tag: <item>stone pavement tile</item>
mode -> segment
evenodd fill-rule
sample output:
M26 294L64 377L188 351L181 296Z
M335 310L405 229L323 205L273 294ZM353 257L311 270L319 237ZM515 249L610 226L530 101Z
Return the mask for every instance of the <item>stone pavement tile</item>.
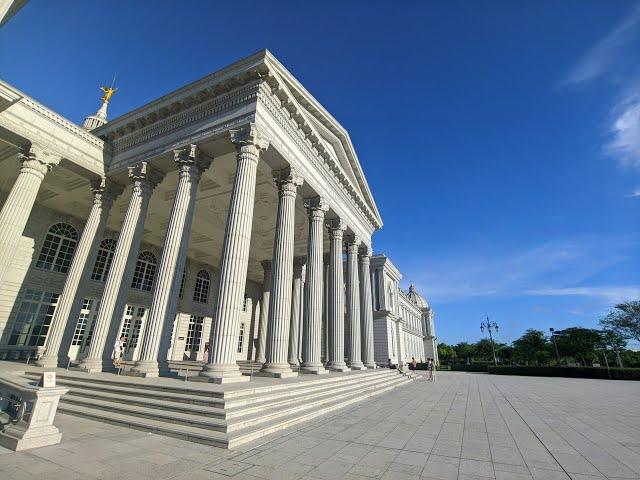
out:
M459 470L459 459L451 457L442 457L431 455L422 472L422 477L430 477L442 480L455 480L458 478Z
M423 453L409 452L403 451L398 453L394 460L395 463L399 463L409 465L413 465L421 467L421 471L427 462L429 456Z
M468 442L463 443L461 451L461 458L476 460L487 461L491 461L491 452L489 448L488 444Z
M467 475L475 475L481 477L491 478L495 478L493 464L490 462L465 459L461 459L460 462L459 473Z
M569 476L565 472L556 470L551 470L534 467L529 467L530 471L534 479L535 480L571 480Z
M533 477L528 473L516 473L510 472L496 471L495 476L496 480L533 480Z
M497 463L516 465L525 465L524 459L516 447L512 446L513 447L492 447L491 452L492 460Z
M369 479L374 478L380 478L384 473L388 467L388 465L380 466L374 466L359 464L355 464L349 472L349 474L365 477Z
M496 433L490 432L486 435L488 435L489 442L491 446L505 446L507 447L512 446L516 443L510 433Z
M404 450L426 453L426 454L430 453L435 443L435 438L422 435L417 433L412 436L404 446Z
M382 475L381 480L420 480L420 476L417 474L413 474L402 472L398 472L388 470Z
M607 478L602 475L588 475L572 473L569 473L570 478L573 480L606 480L604 479Z
M388 466L387 471L391 471L416 475L420 475L423 471L424 465L413 465L393 462Z
M498 472L511 473L525 475L523 474L530 475L529 469L525 466L521 465L515 465L499 463L494 463L494 469L497 475Z
M562 454L555 454L553 455L566 472L572 473L590 475L600 475L600 472L582 456L577 454Z
M222 474L229 476L234 476L239 473L249 469L254 465L245 462L241 462L230 460L226 460L204 467L203 469L210 472Z
M261 479L290 480L296 480L308 474L314 467L297 463L289 463L291 464L281 465L277 467L263 466L255 466L241 472L245 474L254 476Z
M340 478L353 468L354 464L350 463L337 461L330 459L317 466L308 472L308 475L320 479L332 480Z
M457 443L443 442L437 441L433 447L431 451L431 455L438 455L445 456L460 457L462 444L461 443Z

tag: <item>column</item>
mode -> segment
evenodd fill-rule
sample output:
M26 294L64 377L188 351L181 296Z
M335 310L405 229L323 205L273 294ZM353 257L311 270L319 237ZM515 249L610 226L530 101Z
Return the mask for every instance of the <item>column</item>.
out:
M323 336L322 332L323 324L324 276L323 251L323 234L325 213L328 209L326 202L319 197L304 200L309 216L309 228L305 287L304 292L304 299L302 365L301 373L322 374L328 373L321 361Z
M170 338L166 338L162 349L160 349L162 336L169 337L171 332L165 331L175 318L180 284L185 264L192 222L194 214L197 189L202 173L211 164L211 159L205 157L196 145L191 145L174 151L174 161L179 165L179 174L178 183L168 225L161 258L154 287L151 305L144 332L139 359L132 369L132 373L146 377L155 377L168 372L167 354Z
M328 319L329 301L329 261L330 257L329 253L323 254L323 300L322 323L322 356L324 366L328 363L329 353Z
M223 383L247 381L251 378L242 375L236 362L236 354L239 330L239 320L242 310L247 275L255 195L257 168L260 152L267 149L269 143L253 123L240 129L231 131L231 140L236 146L237 166L231 194L231 198L222 250L218 286L216 294L216 309L209 340L210 348L209 362L200 374L213 382Z
M295 257L293 263L293 279L291 305L291 309L288 354L288 363L293 366L299 366L299 340L301 312L301 300L302 278L303 268L306 261L306 257Z
M369 247L364 247L359 258L360 276L360 307L362 340L362 358L364 365L368 368L372 369L376 368L374 353L373 311L370 266L370 251Z
M353 370L367 370L363 364L361 352L360 297L360 285L358 267L358 252L360 241L357 236L349 236L347 239L347 283L346 287L347 295L347 313L349 321L350 343L348 366Z
M93 203L86 223L79 241L61 294L59 298L47 337L45 353L37 364L46 368L54 368L58 366L66 366L67 362L68 344L66 349L62 348L62 356L60 353L67 325L70 318L73 328L78 318L83 301L87 283L97 254L111 206L118 195L122 193L123 188L103 178L92 184L93 198Z
M263 364L265 360L265 353L267 332L269 303L271 287L271 260L265 260L261 262L263 269L263 290L259 320L258 339L255 361Z
M54 166L59 164L61 158L46 151L38 145L33 144L27 151L19 155L21 166L19 174L0 212L0 285L7 271L8 271L34 204L41 184L45 176Z
M328 303L328 366L331 370L338 371L345 371L349 370L344 361L344 310L345 306L344 297L343 256L343 235L346 227L340 219L334 219L329 224L330 248L330 253Z
M121 318L127 293L130 287L149 202L153 190L162 179L162 175L147 162L141 162L134 166L129 168L129 176L132 181L132 187L131 196L117 243L116 249L105 285L99 310L94 325L94 331L87 357L82 360L79 367L89 372L99 372L110 363L111 347L116 338L110 338Z
M293 272L293 258L295 215L295 202L298 188L303 182L302 177L292 167L283 171L274 172L274 177L278 185L279 195L272 268L272 287L269 306L269 326L267 334L266 357L261 374L281 378L298 375L292 371L288 362L288 351L291 315L291 303Z

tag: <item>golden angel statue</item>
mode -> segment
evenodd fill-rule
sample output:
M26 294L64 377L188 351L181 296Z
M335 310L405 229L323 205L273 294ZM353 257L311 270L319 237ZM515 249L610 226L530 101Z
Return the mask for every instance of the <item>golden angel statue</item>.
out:
M109 87L105 87L103 86L99 88L105 93L103 97L102 98L105 103L108 103L113 94L117 91L117 88Z

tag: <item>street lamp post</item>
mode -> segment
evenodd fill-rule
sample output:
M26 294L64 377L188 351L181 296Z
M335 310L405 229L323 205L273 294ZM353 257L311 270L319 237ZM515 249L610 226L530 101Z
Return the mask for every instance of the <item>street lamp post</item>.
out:
M497 367L497 360L495 350L494 342L492 334L492 330L495 329L497 335L499 329L499 325L495 322L490 322L488 315L486 322L482 322L480 326L481 332L484 333L485 328L487 329L490 339L491 344L494 363Z
M558 347L555 338L556 334L554 328L550 328L551 336L552 340L554 344L557 362L557 365L555 366L559 367L560 365L560 359Z

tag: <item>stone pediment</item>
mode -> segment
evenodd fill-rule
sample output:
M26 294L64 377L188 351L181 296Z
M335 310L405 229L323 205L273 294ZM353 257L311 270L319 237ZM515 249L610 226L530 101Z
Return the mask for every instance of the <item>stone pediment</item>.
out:
M264 50L159 98L96 129L93 133L109 141L115 153L131 148L160 135L164 135L183 127L190 122L200 122L210 116L219 114L228 109L256 103L260 84L267 83L281 103L280 107L287 110L290 117L297 123L300 134L313 146L313 150L329 167L346 190L366 212L374 228L380 228L383 223L346 130L313 98L273 55Z

